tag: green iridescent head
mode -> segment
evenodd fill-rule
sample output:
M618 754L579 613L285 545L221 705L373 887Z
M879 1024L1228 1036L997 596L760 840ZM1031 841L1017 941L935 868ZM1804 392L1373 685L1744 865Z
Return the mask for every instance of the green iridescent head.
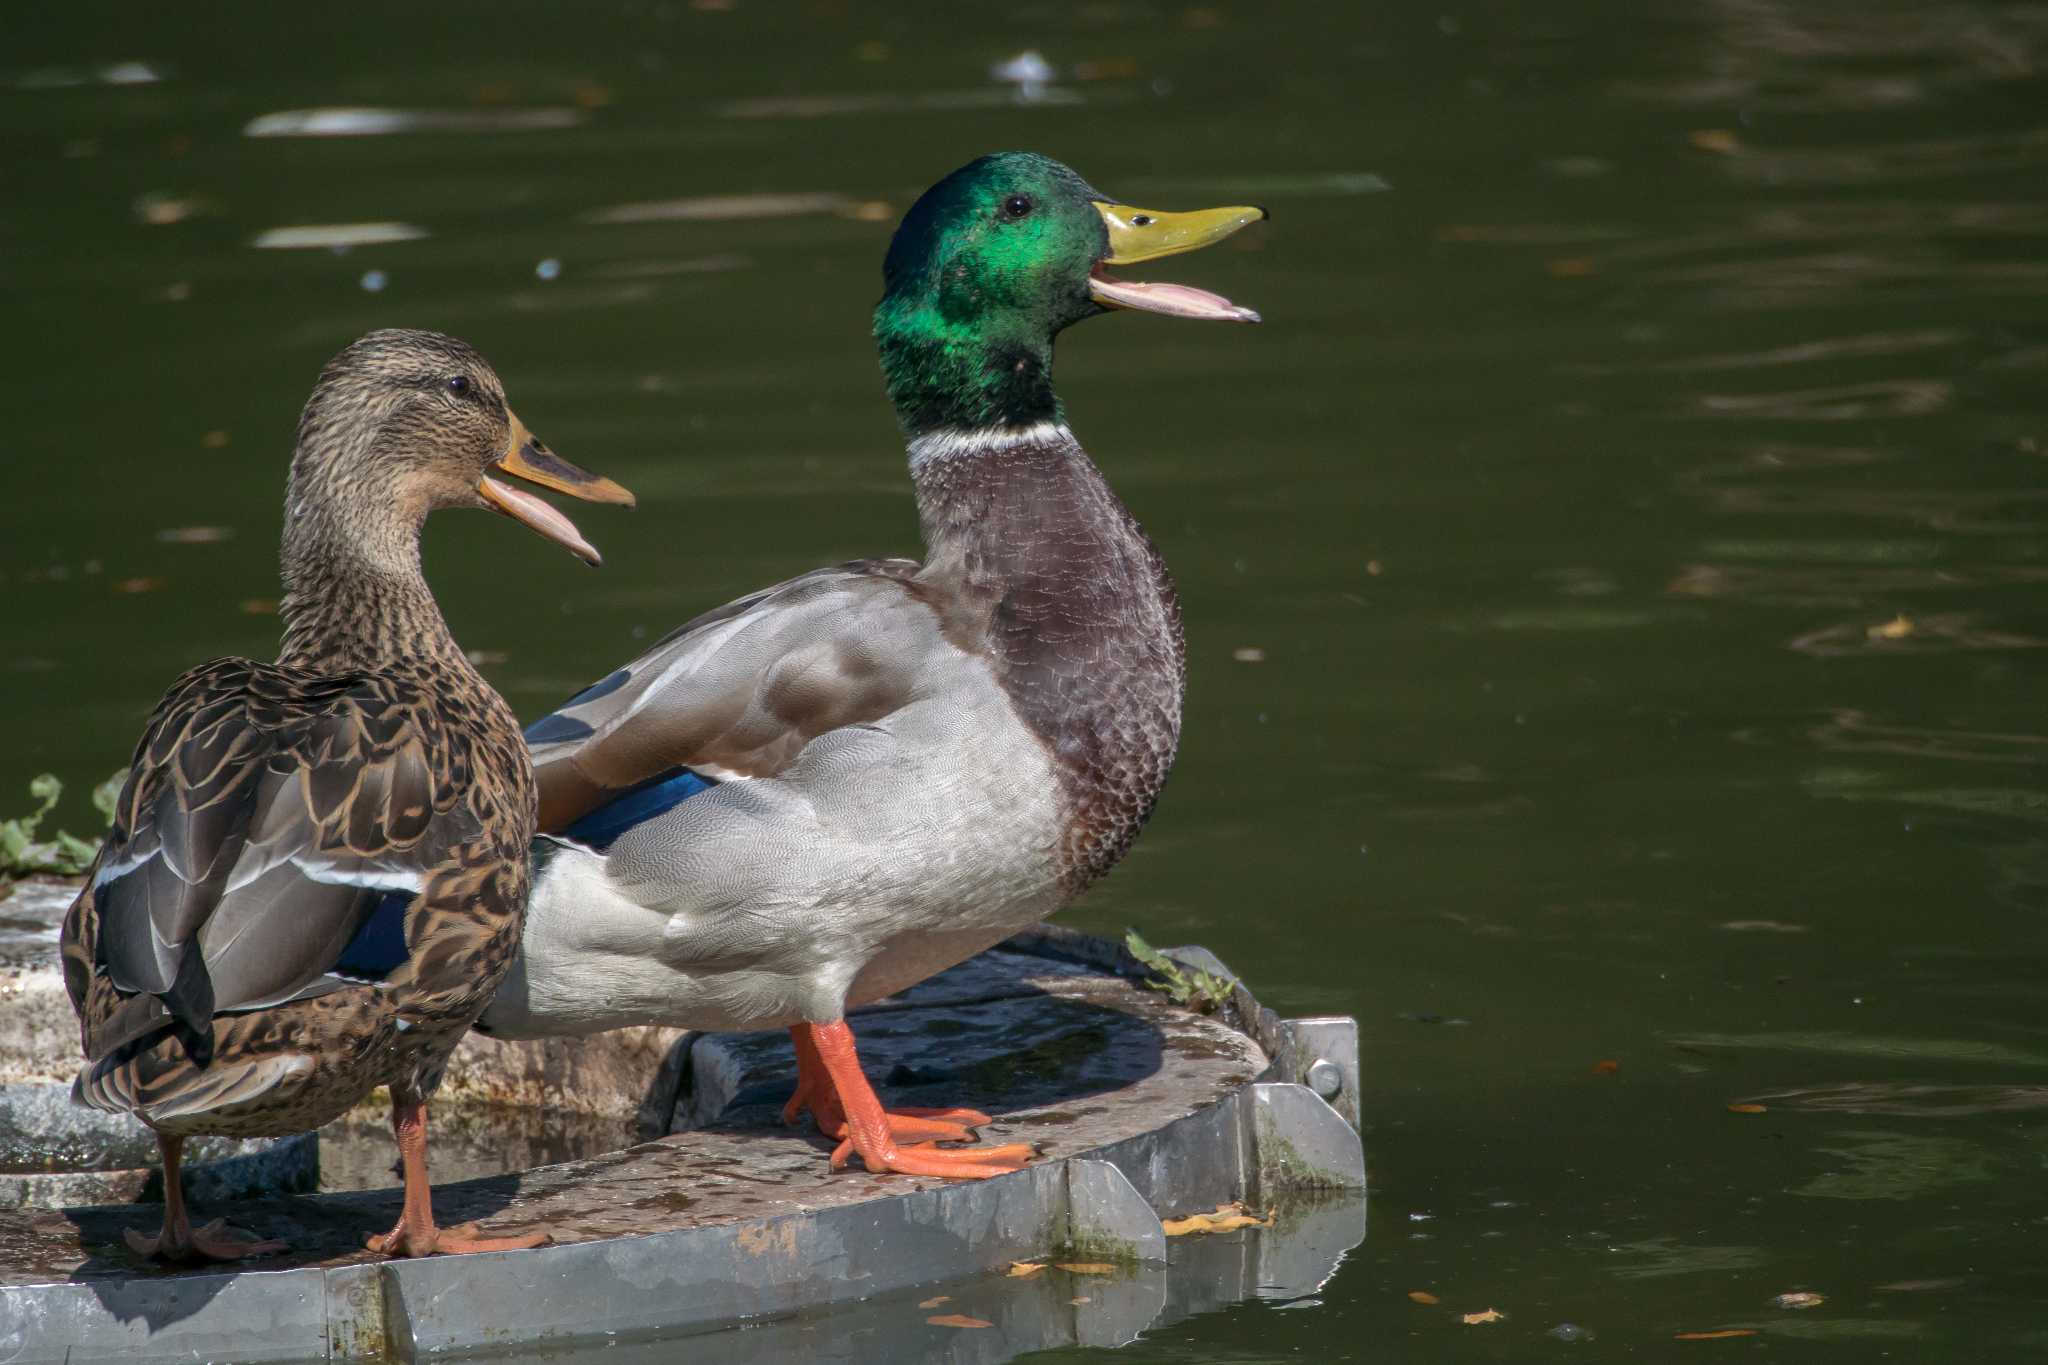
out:
M1059 418L1060 408L1050 380L1053 338L1068 325L1115 307L1174 316L1252 322L1259 316L1212 293L1181 285L1124 281L1108 275L1104 267L1138 262L1205 246L1266 215L1261 208L1238 207L1174 214L1131 208L1094 189L1073 170L1045 156L1014 151L982 157L948 176L920 197L898 228L884 264L885 291L875 313L875 332L893 402L907 431L1018 425Z

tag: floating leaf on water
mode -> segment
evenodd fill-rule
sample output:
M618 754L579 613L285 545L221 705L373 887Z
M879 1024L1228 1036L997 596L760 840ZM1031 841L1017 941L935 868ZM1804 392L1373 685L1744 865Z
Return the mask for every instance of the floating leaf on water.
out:
M1072 1274L1095 1275L1111 1275L1116 1273L1117 1267L1110 1263L1080 1262L1082 1263L1056 1263L1056 1268Z
M1757 1335L1756 1329L1724 1329L1715 1331L1693 1332L1683 1332L1674 1334L1675 1340L1716 1340Z
M1080 1306L1092 1302L1092 1298L1088 1296L1071 1297L1069 1303L1073 1306Z
M243 599L239 604L239 609L243 614L258 615L277 615L280 609L279 599L261 598Z
M1505 1320L1506 1315L1493 1308L1489 1308L1480 1312L1468 1313L1461 1315L1461 1321L1466 1325L1481 1325L1493 1323Z
M206 432L201 439L201 445L207 449L219 449L226 448L230 443L230 435L226 430L214 429Z
M174 544L205 544L216 543L230 539L234 534L233 528L225 526L185 526L160 529L155 537L159 542Z
M1723 155L1731 155L1742 150L1742 142L1737 133L1729 129L1712 128L1695 130L1688 134L1688 142L1697 149Z
M922 1310L930 1310L951 1301L951 1296L942 1295L918 1302L917 1307Z
M1895 640L1907 638L1915 633L1916 627L1912 619L1900 612L1893 620L1866 628L1866 637L1873 640Z
M1233 650L1232 656L1235 661L1247 663L1255 663L1265 661L1266 653L1262 648L1254 647L1241 647Z
M166 580L154 577L132 577L118 580L111 585L114 592L128 595L143 594L155 591L165 586Z
M1184 1218L1165 1220L1162 1225L1167 1236L1219 1233L1247 1227L1270 1227L1274 1221L1274 1216L1270 1211L1262 1218L1249 1213L1241 1202L1234 1201L1218 1206L1213 1212L1192 1214Z
M1619 1061L1614 1059L1603 1059L1593 1063L1592 1070L1595 1074L1606 1075L1613 1075L1619 1072L1620 1066Z
M926 1320L929 1325L966 1329L985 1329L993 1325L990 1321L961 1314L930 1315Z
M1750 1102L1742 1103L1731 1103L1727 1105L1728 1112L1742 1114L1757 1114L1767 1112L1766 1105Z
M1043 1271L1047 1268L1045 1263L1027 1262L1011 1262L1007 1273L1009 1277L1027 1277Z
M1771 1300L1773 1306L1783 1309L1809 1309L1820 1305L1825 1302L1825 1296L1818 1293L1805 1291L1795 1291L1778 1294Z
M1439 1297L1426 1291L1418 1290L1408 1292L1407 1298L1418 1304L1433 1305L1440 1303Z

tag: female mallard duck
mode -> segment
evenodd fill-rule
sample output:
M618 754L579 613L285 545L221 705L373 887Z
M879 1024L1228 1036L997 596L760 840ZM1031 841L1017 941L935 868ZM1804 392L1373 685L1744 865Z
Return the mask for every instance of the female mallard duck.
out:
M62 928L63 965L88 1064L74 1090L85 1105L134 1114L156 1130L164 1159L166 1220L159 1236L126 1235L142 1255L231 1259L282 1248L214 1224L193 1231L183 1201L178 1156L187 1135L280 1135L317 1127L388 1084L406 1184L402 1217L372 1249L406 1255L533 1246L546 1234L496 1240L434 1226L425 1160L426 1106L451 1051L509 967L519 939L537 797L515 718L454 642L422 576L417 539L428 512L447 507L495 507L595 565L599 556L555 508L490 476L502 472L591 501L631 504L631 494L552 455L508 408L493 369L466 343L428 332L388 330L365 335L326 366L302 414L290 476L282 549L284 638L277 663L221 658L184 674L159 703L137 748L110 834Z
M529 729L541 791L541 828L565 834L538 862L522 953L481 1025L498 1036L541 1036L655 1022L709 1029L791 1026L801 1075L785 1119L806 1110L871 1170L981 1178L1021 1166L1028 1147L938 1149L988 1117L968 1110L886 1112L859 1068L846 1008L898 991L1050 915L1117 863L1150 813L1176 751L1185 674L1177 598L1160 556L1065 425L1051 379L1052 343L1063 327L1114 307L1250 323L1258 315L1198 288L1117 280L1103 269L1206 246L1265 216L1257 207L1165 214L1120 205L1050 159L1012 152L976 160L931 188L907 214L888 252L874 326L890 395L905 429L927 560L872 560L816 571L698 618Z

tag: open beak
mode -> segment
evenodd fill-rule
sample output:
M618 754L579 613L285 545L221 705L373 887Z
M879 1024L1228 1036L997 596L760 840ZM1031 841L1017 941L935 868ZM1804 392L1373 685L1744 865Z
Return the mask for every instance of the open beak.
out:
M510 436L506 451L491 468L524 481L587 501L632 507L636 501L633 494L612 480L592 474L558 457L529 432L517 415L510 415ZM583 538L573 523L550 503L525 491L485 475L481 477L476 490L487 504L563 547L594 567L602 562L598 551Z
M1175 317L1257 323L1261 318L1257 311L1234 304L1219 295L1190 286L1172 283L1126 281L1110 276L1103 267L1135 264L1208 246L1269 215L1262 207L1236 206L1171 214L1101 201L1093 201L1108 230L1110 251L1090 276L1090 292L1096 303L1109 307L1153 312Z

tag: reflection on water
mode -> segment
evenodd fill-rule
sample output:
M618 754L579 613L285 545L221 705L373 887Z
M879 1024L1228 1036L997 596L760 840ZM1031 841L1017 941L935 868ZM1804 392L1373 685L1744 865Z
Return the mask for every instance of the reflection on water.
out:
M1187 611L1192 699L1175 780L1131 863L1070 914L1077 926L1207 943L1282 1010L1355 1012L1368 1058L1376 1234L1305 1307L1223 1306L1151 1327L1116 1359L1521 1358L1571 1323L1581 1359L1640 1358L1678 1331L1725 1326L1799 1338L1802 1353L1859 1363L1882 1334L1912 1334L1928 1359L2010 1359L2039 1349L2040 1225L2009 1194L2038 1183L2048 805L2042 782L2048 246L2048 9L2036 3L1723 0L1399 7L1084 4L959 9L937 26L869 7L708 0L537 8L508 25L460 8L283 11L238 2L206 12L23 10L4 61L10 456L15 495L0 500L0 584L12 630L0 657L0 793L52 769L80 793L123 760L150 700L200 658L275 649L273 540L293 417L319 364L354 333L393 322L449 328L479 343L550 444L637 489L641 510L602 528L605 570L589 575L479 517L436 521L425 554L455 630L522 714L534 715L693 613L818 564L911 548L915 524L866 332L890 221L931 178L981 150L1038 146L1138 204L1267 203L1272 229L1166 271L1259 305L1267 324L1228 332L1120 316L1074 328L1059 352L1069 417L1172 564ZM994 1360L1022 1348L988 1328L929 1346ZM855 1359L876 1317L808 1336ZM1787 1314L1770 1297L1811 1283L1829 1302ZM1035 1339L1055 1359L1089 1354L1073 1332Z

